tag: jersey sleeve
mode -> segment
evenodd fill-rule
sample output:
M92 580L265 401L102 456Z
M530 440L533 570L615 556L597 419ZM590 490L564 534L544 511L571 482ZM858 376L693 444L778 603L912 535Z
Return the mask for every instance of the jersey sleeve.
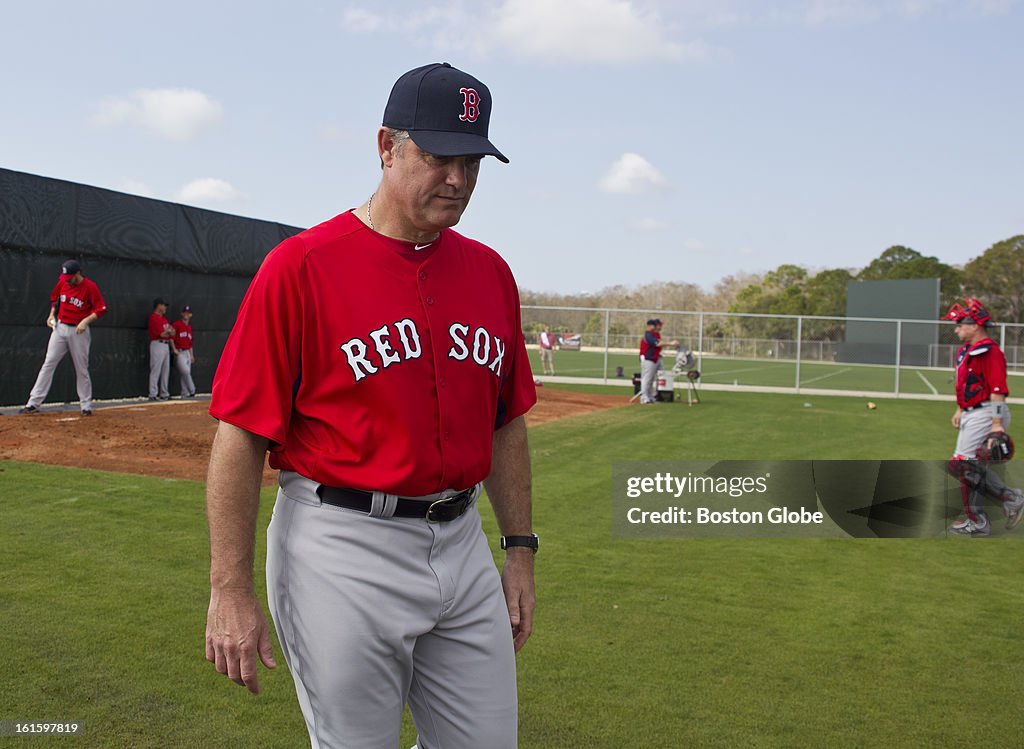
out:
M985 356L985 363L986 367L985 376L990 396L996 394L1007 396L1009 393L1007 379L1007 368L1005 356L998 347L994 346Z
M296 236L284 241L268 254L244 297L215 374L209 412L213 417L265 438L278 445L284 443L291 417L293 396L301 380L302 318L301 280L304 260L304 243Z
M495 423L496 430L527 412L536 402L537 398L535 385L522 331L521 317L518 293L515 298L516 320L516 336L512 349L514 355L499 393L498 410Z
M91 283L90 288L90 302L92 306L90 313L96 315L98 319L103 316L107 311L107 307L98 286L94 283Z
M58 280L55 286L50 295L51 307L59 302L60 293L65 282L64 280L64 276L61 276Z

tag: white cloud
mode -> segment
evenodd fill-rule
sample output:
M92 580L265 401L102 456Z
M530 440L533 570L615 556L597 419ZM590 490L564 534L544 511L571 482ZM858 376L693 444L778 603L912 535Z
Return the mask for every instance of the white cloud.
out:
M597 185L603 192L637 194L651 191L655 189L667 186L667 182L652 164L640 155L632 153L625 153L613 164Z
M709 48L701 43L684 44L666 37L668 27L655 12L642 13L630 0L505 0L495 13L497 39L510 50L523 57L548 60L563 59L587 62L630 62L644 60L679 61L689 59L702 59L708 55Z
M465 4L456 0L421 7L412 12L389 12L383 15L375 11L353 6L343 13L341 22L345 30L355 33L378 33L401 34L421 45L430 46L444 57L452 57L454 53L495 54L534 60L610 63L629 63L643 61L667 61L672 62L704 60L716 53L715 49L701 41L684 42L677 39L679 29L654 10L641 10L641 5L653 8L653 4L627 0L503 0L496 3ZM716 10L714 18L722 18Z
M172 141L187 141L192 139L204 128L221 120L223 111L220 104L197 89L140 89L127 96L110 97L101 101L92 119L93 124L103 126L128 124L141 126L152 133Z
M245 196L227 181L217 178L207 177L194 180L182 187L177 194L176 201L191 204L217 203L244 198Z

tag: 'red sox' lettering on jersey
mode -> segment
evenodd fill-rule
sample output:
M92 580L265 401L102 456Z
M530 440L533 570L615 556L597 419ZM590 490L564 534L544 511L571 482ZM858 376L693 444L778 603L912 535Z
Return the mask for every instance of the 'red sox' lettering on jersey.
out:
M419 335L415 321L407 318L394 323L395 332L387 324L369 333L364 337L356 337L340 345L356 382L402 361L419 358L422 352ZM467 344L467 337L470 333L470 326L454 322L448 329L452 344L447 357L462 361L471 360L479 365L488 367L499 378L505 352L505 344L500 338L493 336L483 327L476 328ZM402 348L396 349L392 344L392 334L398 334ZM492 358L492 340L494 353Z
M483 327L477 327L470 336L470 325L454 323L449 328L452 346L448 353L448 357L460 361L466 361L470 359L480 366L487 366L495 375L500 377L505 351L505 345L499 337L493 336ZM492 341L495 356L491 359ZM472 345L472 354L469 352Z
M265 259L244 300L217 369L210 412L213 416L271 440L271 467L294 471L325 484L419 496L446 489L469 487L489 475L493 430L526 412L537 399L521 329L517 286L505 262L491 249L448 228L428 248L415 251L412 245L377 234L348 212L282 242Z
M386 368L401 361L419 358L422 353L419 335L414 321L408 318L394 322L394 331L401 341L401 350L396 350L392 345L392 336L393 332L389 326L385 325L369 333L368 337L372 342L372 347L362 338L353 338L340 346L341 351L345 353L349 365L357 382L369 375L376 374L380 368ZM367 356L373 350L376 366Z

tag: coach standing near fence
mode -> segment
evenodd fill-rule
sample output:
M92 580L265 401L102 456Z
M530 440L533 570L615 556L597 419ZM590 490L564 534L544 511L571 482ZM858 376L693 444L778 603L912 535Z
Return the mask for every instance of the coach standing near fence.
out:
M405 73L393 87L376 140L383 176L366 203L283 242L268 255L249 288L215 375L210 413L220 421L211 456L207 494L211 547L211 595L207 627L207 658L234 681L258 692L257 659L273 666L268 629L252 584L253 542L264 453L281 472L278 496L268 534L268 599L314 748L397 746L404 703L409 704L423 749L507 749L518 745L515 656L532 630L534 598L530 468L524 417L536 397L521 328L517 287L508 266L493 250L453 231L473 193L483 155L508 161L487 139L492 97L482 82L446 64L433 64ZM500 578L474 506L484 480L507 552Z
M174 344L174 330L166 317L167 301L159 297L154 300L152 312L148 320L149 350L149 373L148 394L149 400L169 400L169 378L171 354L176 351Z
M676 340L667 344L661 340L662 320L654 318L647 321L645 331L640 344L641 376L640 403L645 404L657 403L657 378L660 362L662 347L666 345L677 345Z
M71 259L63 263L61 275L50 296L51 307L46 323L52 330L49 340L45 359L26 405L19 413L36 413L51 388L54 371L66 354L70 353L76 373L76 384L82 415L92 416L92 386L88 367L91 344L91 324L104 314L107 308L97 285L85 277L77 260Z

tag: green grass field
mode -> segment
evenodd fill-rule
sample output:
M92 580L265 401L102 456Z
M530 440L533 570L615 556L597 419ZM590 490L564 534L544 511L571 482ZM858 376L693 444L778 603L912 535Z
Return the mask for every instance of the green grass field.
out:
M616 460L859 458L944 458L952 448L951 404L892 400L869 412L860 399L807 397L710 392L698 407L674 404L600 412L531 429L535 490L535 526L543 541L537 568L539 605L534 636L519 656L521 747L560 749L570 747L1019 747L1024 723L1016 698L1020 683L1020 630L1024 593L1016 578L1023 550L1017 538L906 540L621 540L611 534L611 469ZM0 686L0 719L84 721L85 739L37 739L40 746L66 742L89 747L301 747L309 744L286 668L260 673L264 693L255 698L214 672L203 656L208 567L202 484L0 461L2 617L6 655ZM261 511L257 566L261 566L273 492L267 490ZM494 518L483 504L484 525L496 547ZM412 746L415 734L407 719L401 749Z
M804 388L869 392L892 393L896 391L896 368L891 366L805 361L800 365L800 386ZM796 364L792 361L775 361L768 359L741 359L707 356L700 366L702 383L710 384L794 388L796 384ZM899 392L907 395L934 394L948 395L953 392L953 370L919 367L900 367ZM562 376L604 378L604 354L600 352L564 350L554 353L556 373ZM608 375L613 378L617 367L622 366L626 379L639 371L638 357L632 354L608 353ZM530 350L530 358L533 371L540 374L543 370L537 350ZM666 366L670 371L676 360L673 353L666 355Z

